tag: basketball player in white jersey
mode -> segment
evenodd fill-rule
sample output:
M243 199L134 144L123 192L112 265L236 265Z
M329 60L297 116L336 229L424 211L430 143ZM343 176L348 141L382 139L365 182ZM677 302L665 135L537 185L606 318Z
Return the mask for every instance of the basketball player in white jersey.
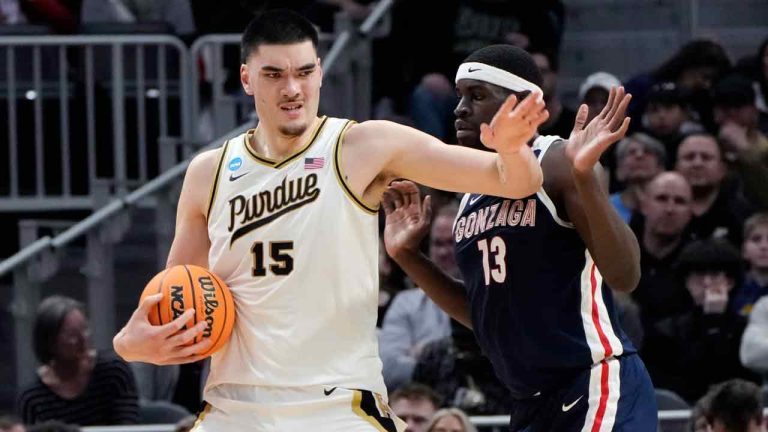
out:
M224 143L221 148L200 154L190 163L178 203L176 234L166 264L193 264L209 268L225 280L234 295L237 317L230 341L214 356L203 396L208 404L196 425L195 431L403 431L405 425L388 409L375 334L378 291L378 204L387 185L396 178L407 178L439 189L520 198L533 194L541 186L542 174L535 156L526 144L548 115L539 93L518 103L510 97L491 124L483 127L482 142L497 152L488 152L447 145L416 130L390 122L372 121L356 124L352 121L317 116L322 70L316 50L318 33L302 16L286 11L270 11L254 19L243 33L241 77L243 88L254 100L260 122L257 128ZM142 303L114 340L114 348L124 359L165 365L199 360L197 353L209 347L208 339L191 346L184 345L204 330L204 323L184 329L192 315L189 310L168 325L152 327L147 320L148 310L160 300L157 295Z

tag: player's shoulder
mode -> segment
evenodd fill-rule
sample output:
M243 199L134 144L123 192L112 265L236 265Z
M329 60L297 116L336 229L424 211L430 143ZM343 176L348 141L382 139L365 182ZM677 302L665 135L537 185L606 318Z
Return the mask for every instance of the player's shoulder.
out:
M207 171L215 168L218 164L224 150L224 145L220 146L220 147L204 151L194 156L190 163L188 170L192 172Z

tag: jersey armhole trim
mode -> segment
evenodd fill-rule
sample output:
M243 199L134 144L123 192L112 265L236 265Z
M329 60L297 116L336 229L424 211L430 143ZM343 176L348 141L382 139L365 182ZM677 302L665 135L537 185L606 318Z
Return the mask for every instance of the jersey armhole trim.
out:
M348 120L346 124L342 127L342 131L340 132L333 149L334 171L343 191L352 202L364 212L373 215L378 214L378 208L373 208L365 204L363 200L355 194L346 182L341 167L341 146L346 134L350 127L356 123L354 120Z
M575 225L571 222L568 222L564 220L558 215L556 206L545 190L543 184L541 188L537 193L538 198L540 199L551 215L556 223L564 228L575 229ZM545 155L555 142L560 141L565 142L566 140L557 136L546 136L539 139L545 139L549 142L542 146L541 150L538 156L539 164L541 165L545 156Z
M227 153L228 146L231 140L227 140L223 145L222 150L217 166L211 187L208 202L206 208L206 222L208 222L210 215L212 209L215 202L216 195L218 190L218 184L220 179L222 166Z

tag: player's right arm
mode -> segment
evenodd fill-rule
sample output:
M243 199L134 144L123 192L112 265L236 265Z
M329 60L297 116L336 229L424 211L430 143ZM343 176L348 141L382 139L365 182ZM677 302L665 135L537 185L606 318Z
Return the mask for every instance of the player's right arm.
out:
M186 344L204 331L207 324L202 321L192 328L184 329L185 325L192 319L194 312L190 308L172 322L159 326L154 326L149 322L148 313L161 299L163 295L157 294L146 298L135 311L127 323L113 339L113 348L125 361L139 361L156 364L177 364L197 361L204 357L194 354L206 350L211 344L209 338L205 338L199 343L187 346ZM187 171L178 203L175 234L167 261L167 267L180 264L192 264L207 268L210 243L208 235L206 217L210 190L214 181L216 165L222 150L218 149L202 153L194 158Z
M431 220L431 201L428 195L422 204L418 187L410 181L395 181L384 193L382 202L386 215L384 241L387 252L402 269L436 304L453 318L467 327L472 328L468 301L462 282L451 277L439 268L419 250L419 245L429 231Z

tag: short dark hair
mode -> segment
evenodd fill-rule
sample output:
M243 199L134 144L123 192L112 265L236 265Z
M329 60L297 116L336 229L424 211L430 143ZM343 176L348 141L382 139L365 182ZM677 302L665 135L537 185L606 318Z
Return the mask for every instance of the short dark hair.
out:
M248 56L259 48L260 44L292 44L299 43L309 40L313 43L314 48L317 49L319 38L317 30L311 22L301 15L293 11L285 9L272 9L256 15L249 23L243 33L241 41L241 62L246 63Z
M441 398L433 389L426 385L420 383L412 382L394 391L389 398L390 404L394 404L398 399L415 400L426 400L432 403L436 409L440 407L442 402Z
M504 70L520 77L540 87L543 81L542 76L534 60L530 54L524 50L516 46L501 44L497 44L478 49L469 55L463 62L478 62Z
M748 78L738 74L732 74L724 78L716 83L712 90L712 100L713 106L720 107L728 107L739 108L745 106L755 106L755 91L752 85L752 81Z
M44 364L49 362L53 358L54 352L54 347L62 324L66 316L73 310L78 310L85 314L84 305L80 302L71 298L58 295L54 295L43 300L38 307L33 328L33 348L36 356L39 361Z
M716 71L716 77L722 76L732 65L725 50L720 44L711 40L703 39L698 39L690 41L684 45L669 59L660 66L653 74L653 78L658 81L677 81L684 70L695 68L704 67L713 67Z
M680 138L679 144L681 144L688 139L694 137L700 137L708 139L714 142L718 151L720 159L724 161L725 155L725 150L722 143L718 139L716 136L706 131L700 131L696 130L685 134ZM677 151L679 152L681 145L678 145ZM677 158L677 155L674 156Z
M683 279L687 278L691 273L698 272L703 272L722 271L730 278L734 281L737 287L743 278L743 263L739 252L726 240L717 238L715 239L706 239L693 241L684 248L681 253L676 266L679 276Z
M763 420L762 394L760 389L756 384L740 379L733 379L714 386L709 393L709 404L706 414L707 420L711 424L716 420L722 422L729 431L746 431L750 422L756 419L761 425Z

